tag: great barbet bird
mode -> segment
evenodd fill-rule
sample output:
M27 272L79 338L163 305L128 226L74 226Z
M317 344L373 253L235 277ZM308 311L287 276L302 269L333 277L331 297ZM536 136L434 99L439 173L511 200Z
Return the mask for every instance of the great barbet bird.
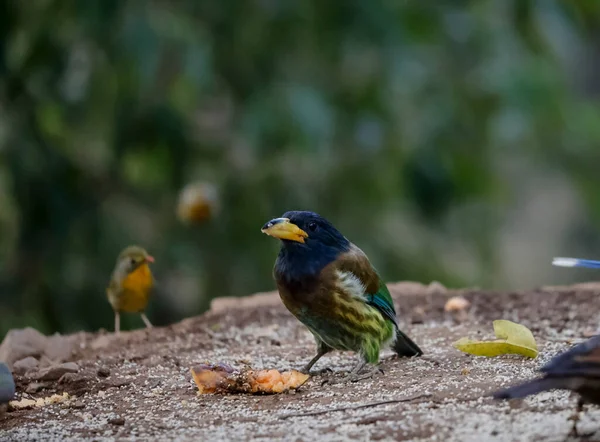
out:
M129 246L122 251L119 255L116 262L107 291L107 297L113 309L115 316L115 332L120 333L120 312L140 313L141 317L147 328L151 328L152 325L144 312L154 287L154 279L148 264L154 262L154 258L148 254L146 250L138 246Z
M347 239L327 220L316 213L305 211L290 211L266 223L261 229L263 233L281 240L282 245L274 267L274 276L281 299L289 311L310 330L317 342L317 355L301 370L307 373L322 356L333 350L355 351L361 359L349 375L352 380L357 380L360 372L369 364L378 364L381 349L390 346L399 356L408 357L423 355L422 350L405 334L399 329L392 298L387 288L363 251Z

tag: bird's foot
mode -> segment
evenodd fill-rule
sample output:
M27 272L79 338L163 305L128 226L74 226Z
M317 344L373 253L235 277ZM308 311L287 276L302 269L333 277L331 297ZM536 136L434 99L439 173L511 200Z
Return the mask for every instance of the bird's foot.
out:
M309 367L305 366L298 370L298 371L304 374L306 374L312 376L321 376L321 375L333 373L333 371L331 368L327 367L323 369L310 372L311 367Z
M371 378L377 374L384 374L384 371L378 366L376 366L366 372L354 371L345 376L340 379L335 380L328 378L325 383L333 384L346 383L350 382L353 383L361 381L367 379Z
M579 435L577 429L577 422L579 419L570 418L568 419L573 421L572 426L569 433L568 432L568 437L573 438L579 438Z
M153 328L153 326L152 324L144 313L141 313L141 317L147 329L148 328Z
M346 380L350 382L358 382L362 380L373 378L376 374L384 374L384 372L382 368L378 366L376 366L370 370L365 373L361 374L362 373L352 373L348 376L347 376Z
M300 371L304 374L306 374L310 375L310 370L321 357L326 354L331 350L323 344L322 343L319 347L318 352Z
M572 421L572 426L570 431L567 437L579 438L580 436L577 430L577 423L579 422L581 413L583 412L584 402L580 398L577 403L576 409L574 413L567 419Z

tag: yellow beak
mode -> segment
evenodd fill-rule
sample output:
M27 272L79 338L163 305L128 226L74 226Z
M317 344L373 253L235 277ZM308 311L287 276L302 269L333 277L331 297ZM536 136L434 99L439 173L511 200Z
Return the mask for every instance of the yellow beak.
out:
M290 222L289 218L277 218L270 221L263 226L261 230L264 233L275 238L305 243L305 238L307 238L308 234L296 225Z

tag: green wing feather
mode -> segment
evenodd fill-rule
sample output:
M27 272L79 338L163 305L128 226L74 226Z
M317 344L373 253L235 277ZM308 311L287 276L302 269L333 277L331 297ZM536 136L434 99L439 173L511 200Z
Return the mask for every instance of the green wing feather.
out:
M394 324L396 331L396 338L393 347L396 352L401 356L419 356L423 354L422 350L404 333L399 329L396 316L396 313L391 295L386 285L380 278L377 272L371 264L365 254L357 247L353 245L350 250L338 258L336 263L339 269L353 273L362 283L365 289L365 293L367 300L367 304L372 306L378 310L383 316Z
M382 281L377 292L373 294L368 294L368 299L367 303L378 309L385 317L393 322L397 327L398 325L396 316L396 312L394 306L392 298L387 287Z
M423 354L423 352L405 333L401 331L397 323L396 314L391 296L387 287L383 282L381 282L379 291L373 295L370 295L372 299L368 303L378 309L383 315L394 323L396 330L396 340L393 347L396 352L401 356L405 356L409 357L414 356L419 356Z
M394 306L392 298L387 287L362 250L353 245L350 250L342 255L336 260L337 268L343 271L350 272L358 278L364 286L368 304L374 307L397 326L396 312Z

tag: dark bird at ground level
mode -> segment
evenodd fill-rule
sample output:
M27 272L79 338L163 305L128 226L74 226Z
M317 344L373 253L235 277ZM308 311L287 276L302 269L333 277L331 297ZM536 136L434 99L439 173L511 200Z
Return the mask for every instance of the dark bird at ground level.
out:
M262 232L281 240L282 245L274 267L274 275L281 299L290 312L309 329L317 343L317 354L302 370L307 373L322 356L333 350L347 350L357 352L361 359L350 374L350 380L358 380L360 372L369 364L378 364L380 349L389 345L401 357L421 356L423 352L410 338L399 329L392 299L388 289L364 253L341 234L329 221L315 213L306 211L291 211L263 225ZM375 370L371 370L367 375L371 375Z
M497 399L511 399L522 398L549 390L568 390L578 393L580 397L578 403L572 432L576 434L576 422L584 404L588 403L600 405L600 336L596 336L557 356L539 370L544 375L539 378L511 387L493 393L493 397Z

